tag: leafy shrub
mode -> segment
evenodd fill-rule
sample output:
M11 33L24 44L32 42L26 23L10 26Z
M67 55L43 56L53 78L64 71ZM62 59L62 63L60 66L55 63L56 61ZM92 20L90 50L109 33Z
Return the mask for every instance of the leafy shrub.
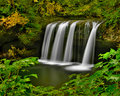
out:
M30 80L29 76L33 76L37 78L37 76L38 75L34 74L27 75L23 77L19 75L20 70L21 71L25 71L21 68L25 67L29 67L30 65L34 65L38 63L37 60L37 58L35 57L33 58L27 58L19 61L13 62L13 63L9 60L4 59L0 60L0 96L21 96L25 95L30 96L28 95L32 94L32 88L33 88L35 87L31 84L27 82L30 82Z
M26 57L32 55L33 51L32 53L33 49L31 52L31 50L27 50L25 47L21 49L19 48L14 47L16 46L11 45L11 48L7 51L9 52L3 53L0 55L0 58L6 58L12 60L18 60L24 57Z
M119 48L116 52L114 49L111 49L110 52L108 52L104 54L100 54L100 58L98 58L103 60L95 65L95 69L97 69L97 71L92 75L86 74L88 75L80 75L82 74L76 75L74 75L71 77L75 76L76 78L71 80L62 87L61 89L65 91L64 92L70 96L119 96L120 94L120 50Z
M38 2L38 13L39 11L40 15L45 16L49 16L58 15L55 13L60 13L63 9L61 5L58 3L54 1L46 0L42 0L42 2L41 0L39 4Z
M37 78L37 75L35 74L31 74L23 76L20 76L19 73L21 71L26 71L26 69L23 69L23 68L32 66L36 64L38 64L38 58L36 57L32 57L28 58L22 59L18 61L12 62L9 60L4 59L0 60L0 96L42 96L46 95L49 96L65 96L63 95L64 93L60 91L55 89L52 87L48 87L36 86L38 87L33 86L30 82L30 78L28 77L32 76L36 78Z
M119 48L116 52L114 49L111 49L110 52L106 52L105 54L100 54L100 58L98 58L103 60L95 65L95 67L97 71L91 75L89 74L84 75L78 74L73 74L69 77L71 77L71 80L63 85L60 89L56 89L52 87L46 87L38 86L36 87L31 84L30 85L30 80L29 76L33 76L37 78L37 75L33 74L27 75L22 77L19 74L20 71L25 71L24 67L29 67L29 66L37 64L38 62L36 57L28 58L17 61L12 63L10 60L2 59L0 62L0 95L3 96L9 95L10 96L33 96L75 96L119 96L120 94L120 54L120 50Z
M3 24L6 28L7 29L8 29L16 25L17 24L19 24L23 26L28 23L29 20L28 19L23 17L16 11L16 12L12 14L13 15L6 17L8 18L4 18L0 19L2 21L0 22L2 26Z
M12 8L11 10L11 6L8 2L8 0L0 0L0 18L4 16L5 16L5 17L10 15L12 11L13 12Z

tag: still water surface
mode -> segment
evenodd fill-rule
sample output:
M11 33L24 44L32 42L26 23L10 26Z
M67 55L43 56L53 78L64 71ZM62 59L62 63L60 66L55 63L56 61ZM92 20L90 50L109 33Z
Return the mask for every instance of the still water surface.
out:
M28 70L28 72L24 74L31 74L29 73L33 74L37 74L38 76L38 78L37 79L33 77L31 77L31 83L35 86L39 86L37 85L44 86L53 86L57 88L58 88L64 83L69 80L69 76L71 73L70 72L66 72L62 67L58 66L50 66L42 64L37 65L32 67L27 68Z

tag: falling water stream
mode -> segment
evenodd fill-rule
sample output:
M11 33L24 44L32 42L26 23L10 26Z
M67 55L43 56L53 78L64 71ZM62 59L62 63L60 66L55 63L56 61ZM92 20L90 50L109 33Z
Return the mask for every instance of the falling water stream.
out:
M76 24L80 21L77 21L71 24L68 36L65 50L64 56L64 60L62 61L65 61L70 62L72 58L72 54L73 42L73 38L75 30Z
M94 21L82 21L78 20L80 21L73 21L55 22L48 24L45 31L43 43L42 45L41 56L39 60L40 64L32 67L28 68L32 74L34 73L38 75L38 79L32 78L31 79L32 84L36 86L38 85L45 86L54 86L57 88L58 88L65 82L69 80L68 75L74 72L82 72L91 71L94 66L94 62L96 62L94 58L100 53L108 51L110 47L112 48L108 42L106 43L104 42L106 41L98 42L96 39L96 35L99 25L102 24ZM97 48L95 48L96 46L97 43ZM104 45L104 44L106 44L108 45Z
M87 44L85 48L85 49L82 62L81 64L74 66L66 67L66 70L77 71L81 71L79 70L85 71L83 70L87 71L85 70L91 70L91 69L94 65L93 66L94 61L94 57L95 45L96 35L97 29L101 23L93 22L92 23L93 27L91 31L91 33L88 39ZM93 64L90 64L91 63Z
M46 29L45 36L43 44L42 51L41 59L47 59L48 53L50 42L51 37L52 33L54 30L57 24L58 23L50 23L52 24L48 24Z
M64 22L59 25L56 36L54 42L52 50L51 59L51 60L55 61L59 60L57 61L61 60L63 47L64 39L66 28L68 27L69 21L68 22Z
M71 26L68 28L70 21L66 21L68 22L62 22L60 23L56 32L56 33L52 47L52 49L50 59L48 59L48 52L50 45L50 41L52 37L51 36L53 31L54 31L57 24L58 23L52 23L48 24L46 28L45 35L43 43L41 58L40 60L39 58L39 62L43 62L41 63L52 65L66 66L65 69L67 70L76 71L84 71L91 70L91 69L94 65L93 66L94 60L95 43L96 37L96 33L98 28L101 23L93 22L92 23L92 30L90 30L90 22L86 22L84 26L85 26L84 31L84 37L82 42L85 43L82 45L86 46L84 48L84 50L79 50L80 49L79 47L77 48L79 51L75 54L79 54L80 51L84 51L83 57L80 58L82 58L82 62L76 61L73 62L72 59L74 51L73 52L74 42L74 35L76 31L75 31L77 23L81 21L76 21L69 25ZM67 29L69 29L68 34L69 35L65 36L65 34L67 31ZM65 65L73 65L71 66L67 66ZM79 40L79 35L77 37ZM65 41L66 36L67 37L66 41ZM65 42L65 47L64 48L64 44Z

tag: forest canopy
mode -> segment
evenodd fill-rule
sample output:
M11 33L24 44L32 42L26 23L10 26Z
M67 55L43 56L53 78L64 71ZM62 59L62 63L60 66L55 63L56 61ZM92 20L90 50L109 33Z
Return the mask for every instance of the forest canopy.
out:
M22 14L37 15L35 14L42 16L54 16L52 15L61 16L84 16L84 18L93 18L91 17L97 18L101 18L106 20L107 22L107 24L113 24L115 27L120 21L120 14L119 16L120 10L120 1L118 0L110 0L112 1L106 0L63 0L65 1L61 0L29 0L29 3L28 0L1 0L0 3L0 17L5 16L5 17L10 15L12 13L16 11L16 10Z

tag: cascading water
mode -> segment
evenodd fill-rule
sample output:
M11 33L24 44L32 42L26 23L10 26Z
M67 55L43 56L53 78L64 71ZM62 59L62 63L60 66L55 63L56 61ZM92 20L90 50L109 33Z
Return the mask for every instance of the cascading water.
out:
M54 61L61 60L62 55L63 45L65 33L65 31L69 23L69 20L68 22L64 22L59 25L55 39L52 50L51 59L52 60Z
M79 35L77 35L75 36L79 39L78 40L77 42L79 43L83 42L85 44L82 44L84 49L85 50L83 50L80 48L79 47L77 48L79 51L75 50L76 52L75 54L79 54L80 51L85 51L84 52L83 55L80 55L82 59L82 62L77 62L80 60L76 61L72 59L74 59L73 56L74 51L73 49L75 45L74 40L74 36L76 31L75 31L77 26L76 26L78 22L81 24L81 22L79 21L76 21L71 24L70 23L70 21L66 22L63 22L59 24L56 32L55 33L55 37L52 37L53 32L54 30L55 32L56 25L59 23L51 23L47 25L44 38L42 49L41 55L41 59L39 59L39 62L41 62L45 64L53 65L57 65L62 66L66 65L65 69L67 70L74 71L89 71L93 67L94 59L95 42L96 38L96 33L98 28L101 23L93 22L92 23L92 29L90 33L90 26L91 26L90 22L87 22L83 25L85 26L83 31L80 30ZM51 45L51 49L52 47L50 54L50 59L48 59L48 52ZM82 34L84 34L80 42L79 41L80 36L81 32L85 32ZM55 39L54 40L53 44L50 44L50 42L51 38ZM69 29L68 31L66 30ZM70 27L68 26L70 25ZM77 56L79 55L75 55ZM69 35L66 35L67 34ZM68 65L70 66L67 66Z
M58 23L50 23L52 24L48 24L46 30L44 39L42 48L42 52L41 59L47 59L49 46L50 45L50 41L52 33L54 30L57 24Z
M93 22L93 27L90 35L86 46L83 58L82 63L83 64L87 64L91 63L89 62L94 63L93 59L94 60L95 43L96 37L97 28L99 27L100 23L99 24L95 22ZM93 62L90 61L91 59L92 61ZM90 57L91 57L91 58L90 59Z
M46 57L44 56L46 44L47 37L49 33L50 28L52 24L53 23L51 23L47 25L44 38L42 49L41 55L41 59L44 59Z
M94 57L95 45L96 33L98 28L101 23L97 24L99 23L94 22L92 23L93 25L93 29L92 27L91 33L88 40L84 53L82 63L78 65L74 66L66 67L66 70L78 71L81 70L92 70L90 68L94 66L95 65L89 63L94 63L93 62ZM92 59L92 62L91 61Z
M67 61L70 62L72 58L72 52L73 42L73 38L75 30L76 24L80 21L77 21L71 24L69 32L67 41L65 50L64 59L63 61Z

